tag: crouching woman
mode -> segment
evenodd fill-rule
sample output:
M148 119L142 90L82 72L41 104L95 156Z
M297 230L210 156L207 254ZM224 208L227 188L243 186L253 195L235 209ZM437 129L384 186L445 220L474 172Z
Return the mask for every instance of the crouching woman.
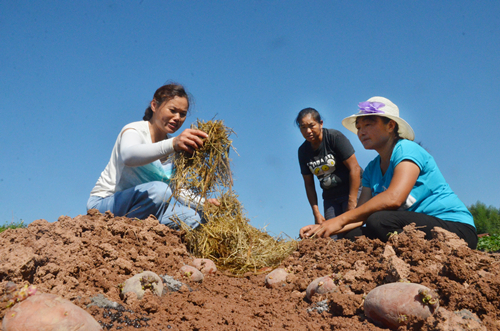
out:
M199 210L206 203L219 204L217 199L203 199L185 191L180 193L177 200L172 197L172 191L169 185L172 175L175 170L170 156L175 152L183 151L190 153L203 146L204 139L208 137L205 132L194 129L185 129L175 137L170 136L183 126L189 109L189 97L183 86L176 84L167 84L157 89L149 106L146 110L142 121L133 122L123 127L119 134L112 151L110 160L91 192L87 205L87 209L97 209L101 212L110 211L118 216L143 219L153 214L160 222L177 229L179 220L193 228L203 222Z
M414 142L414 132L408 123L399 117L399 108L388 99L381 97L375 97L359 104L359 112L343 120L342 124L357 135L365 149L377 151L378 155L365 169L362 180L362 191L356 208L337 217L327 220L321 225L308 225L300 230L300 238L307 238L315 234L321 237L328 237L334 234L344 233L344 238L354 240L358 236L363 235L373 239L377 238L386 242L390 233L401 233L404 226L415 223L419 230L425 232L427 240L432 238L431 230L435 227L440 227L456 234L467 242L469 247L475 249L477 245L477 234L472 216L467 208L451 189L442 175L433 157L418 144Z

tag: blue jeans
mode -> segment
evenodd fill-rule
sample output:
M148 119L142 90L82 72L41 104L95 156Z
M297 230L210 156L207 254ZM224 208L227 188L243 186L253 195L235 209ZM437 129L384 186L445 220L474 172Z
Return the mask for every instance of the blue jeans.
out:
M87 210L92 209L98 209L102 214L108 210L116 216L125 216L131 218L145 219L152 214L163 224L175 229L179 228L177 224L170 219L175 216L192 228L194 228L204 221L198 211L172 198L172 191L167 183L155 181L138 185L105 198L94 196L90 196L87 205Z
M323 202L324 208L324 214L325 220L331 219L344 213L347 209L349 196L345 196L340 198L324 200ZM331 238L334 239L339 239L343 237L341 233L336 235L332 235Z
M325 200L323 201L324 205L324 211L325 219L327 220L333 218L342 214L347 210L348 201L349 197L345 195L345 197L335 199Z

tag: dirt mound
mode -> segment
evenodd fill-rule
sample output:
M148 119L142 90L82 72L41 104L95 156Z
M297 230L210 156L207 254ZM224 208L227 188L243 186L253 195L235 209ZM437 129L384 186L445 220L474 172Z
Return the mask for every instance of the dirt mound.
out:
M421 284L437 291L440 297L440 311L427 321L411 321L399 330L459 330L458 325L463 325L463 329L500 330L500 259L497 255L471 250L460 240L444 231L436 231L436 239L425 241L421 232L413 228L391 238L388 243L360 238L356 242L313 239L301 241L298 249L280 265L290 273L282 286L266 287L265 277L270 270L257 274L248 273L241 277L235 277L220 270L212 275L206 275L202 283L186 282L179 273L180 267L191 262L193 258L185 249L182 234L159 224L154 218L135 220L92 211L88 214L73 218L63 217L53 224L43 220L35 221L25 229L8 230L0 235L0 289L10 280L18 285L35 284L40 292L60 295L91 313L104 329L119 330L134 330L138 328L153 330L382 330L367 320L363 314L363 297L378 285L403 280ZM121 286L126 280L143 271L151 271L161 276L168 275L187 284L174 291L166 291L160 298L147 290L143 300L137 300L135 294L120 297ZM334 274L340 286L334 292L312 297L312 302L305 300L305 291L310 282L319 277ZM5 302L0 302L0 319L8 312Z

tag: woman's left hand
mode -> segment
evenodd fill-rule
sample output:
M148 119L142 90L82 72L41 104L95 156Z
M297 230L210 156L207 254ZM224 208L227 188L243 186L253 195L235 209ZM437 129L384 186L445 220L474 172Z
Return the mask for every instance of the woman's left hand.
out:
M300 237L303 239L308 238L314 235L318 237L322 237L326 238L330 236L339 232L342 228L337 219L335 218L324 222L321 224L308 225L300 229Z
M313 235L319 233L319 229L320 231L322 228L322 224L315 224L311 225L308 225L300 229L299 236L303 239L308 238Z

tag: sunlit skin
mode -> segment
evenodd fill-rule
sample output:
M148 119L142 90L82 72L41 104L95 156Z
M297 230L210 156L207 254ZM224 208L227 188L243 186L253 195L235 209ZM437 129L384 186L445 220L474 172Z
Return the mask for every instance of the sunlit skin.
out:
M150 103L153 113L152 117L149 121L149 126L153 143L164 140L168 134L172 134L179 130L185 121L188 113L189 104L187 98L175 96L174 98L164 102L159 107L154 99ZM173 147L176 152L185 151L189 153L193 153L197 149L203 146L204 141L208 136L205 132L195 129L186 129L173 139ZM208 202L218 206L221 205L217 199L207 199Z
M154 101L151 102L151 107L153 114L150 123L154 131L156 137L162 137L161 141L166 135L175 133L183 124L186 119L189 106L188 101L185 97L176 97L163 103L157 107L157 103Z
M389 188L385 191L373 197L371 195L371 190L367 187L363 187L356 208L346 212L337 217L325 221L321 224L314 224L303 227L300 231L300 237L304 239L312 236L323 237L328 237L334 234L346 232L362 225L367 218L374 212L382 210L396 210L404 203L411 190L414 186L420 173L420 168L412 161L406 160L401 162L395 167L394 172ZM387 171L394 146L396 141L395 131L395 122L391 120L386 124L378 117L364 118L366 117L359 117L355 127L358 129L358 137L365 149L371 149L375 150L379 153L381 162L380 166L383 174Z
M309 114L305 116L300 120L300 126L299 126L301 133L306 141L310 142L313 149L317 149L320 145L322 141L323 137L323 121L318 122Z
M158 106L155 100L151 101L151 108L153 112L153 115L149 122L150 129L153 143L164 140L167 134L173 134L182 126L186 119L189 105L187 98L174 96L174 98L164 102ZM183 150L191 153L195 150L203 146L203 139L208 138L207 134L199 130L191 129L185 129L179 136L175 137L173 142L175 151L181 151Z
M358 138L366 150L376 150L380 156L381 162L380 167L384 175L390 163L390 159L394 145L394 132L396 123L392 120L386 123L378 116L372 116L370 117L359 117L356 122L357 134Z
M392 155L392 143L389 143L394 136L395 122L391 120L387 124L383 122L381 118L376 116L371 117L359 117L356 122L357 134L358 138L366 150L376 150L380 154L389 148Z

